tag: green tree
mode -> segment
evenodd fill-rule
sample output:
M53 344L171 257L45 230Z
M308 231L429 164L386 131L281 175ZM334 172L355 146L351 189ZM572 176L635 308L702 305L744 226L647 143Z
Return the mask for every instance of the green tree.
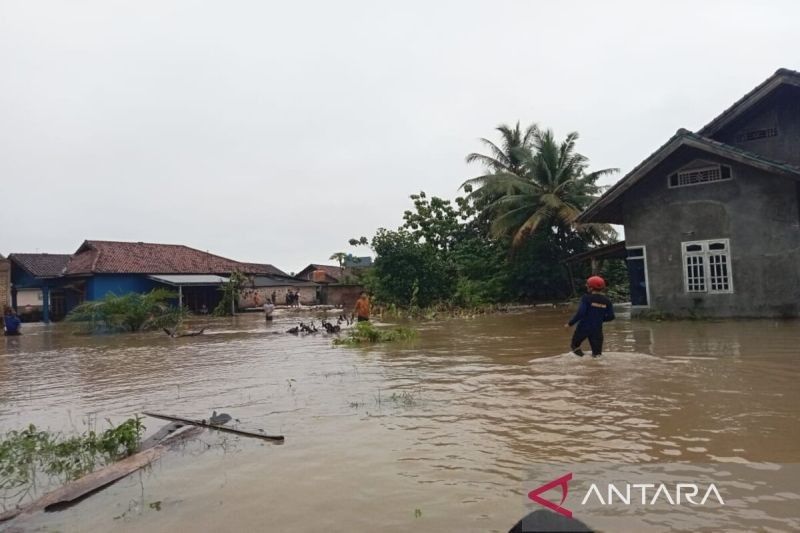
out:
M513 249L518 249L528 237L539 229L564 232L577 231L588 243L601 244L615 237L615 232L608 224L576 224L576 218L603 190L597 183L598 178L618 171L612 168L588 172L588 159L576 151L577 133L570 133L563 142L556 142L552 130L541 130L534 128L531 132L531 146L518 146L513 149L520 163L514 172L502 170L468 180L463 186L479 187L470 194L493 199L484 207L491 220L491 231L494 236L511 236Z

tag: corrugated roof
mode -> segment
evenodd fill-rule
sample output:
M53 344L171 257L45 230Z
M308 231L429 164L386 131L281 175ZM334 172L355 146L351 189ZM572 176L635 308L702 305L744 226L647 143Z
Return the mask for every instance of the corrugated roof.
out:
M57 277L61 276L72 255L66 254L30 253L11 253L8 258L35 277Z
M67 263L66 275L110 273L141 274L229 274L235 271L247 274L273 274L280 271L271 266L240 262L181 245L134 242L102 241L86 240Z
M314 282L290 277L266 276L255 276L253 279L253 287L270 287L287 286L291 287L312 286L318 285Z
M270 264L252 263L242 263L248 266L247 268L254 272L261 274L270 274L279 275L289 277L291 276L287 273Z
M215 275L207 275L199 274L197 275L150 275L149 278L159 282L175 286L214 286L229 282L229 278Z

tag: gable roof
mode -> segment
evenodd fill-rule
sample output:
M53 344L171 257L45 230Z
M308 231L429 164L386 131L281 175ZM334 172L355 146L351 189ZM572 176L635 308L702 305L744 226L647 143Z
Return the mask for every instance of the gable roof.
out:
M314 271L319 270L324 271L327 277L329 277L338 282L342 276L342 269L337 265L329 265L315 264L311 263L296 275L297 278L302 278L309 279L310 274Z
M800 88L800 72L784 68L780 68L775 73L742 97L698 131L698 134L704 136L712 136L745 112L757 104L781 85L792 85Z
M61 276L71 256L67 254L29 253L11 253L8 258L20 267L35 277L45 278L48 277L57 277Z
M601 212L622 196L629 189L680 147L687 146L769 172L793 178L800 179L800 168L783 162L772 160L762 156L691 132L685 129L679 129L674 136L610 188L583 212L579 216L576 221L580 223L595 222L606 222L597 218Z
M229 274L236 271L248 274L275 274L275 268L270 265L262 265L239 262L182 245L130 242L104 241L86 240L70 258L65 271L65 275L110 273L125 274Z

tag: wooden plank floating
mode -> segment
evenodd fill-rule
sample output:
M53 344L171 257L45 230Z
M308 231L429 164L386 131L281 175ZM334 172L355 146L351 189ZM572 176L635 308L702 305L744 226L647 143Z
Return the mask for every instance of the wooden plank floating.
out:
M198 428L192 428L168 437L158 444L148 449L133 454L121 460L103 467L46 494L26 505L0 514L0 522L6 521L18 516L22 518L42 510L48 510L55 507L60 507L80 499L115 482L120 479L150 464L168 452L171 446L196 435L203 431Z
M158 431L140 443L137 451L143 451L153 447L168 436L186 425L184 424L173 422L164 426Z
M143 412L144 415L155 418L191 425L213 429L238 435L257 438L265 440L280 442L284 441L284 435L270 435L248 431L240 430L219 425L207 423L206 421L201 421L168 415L147 412Z

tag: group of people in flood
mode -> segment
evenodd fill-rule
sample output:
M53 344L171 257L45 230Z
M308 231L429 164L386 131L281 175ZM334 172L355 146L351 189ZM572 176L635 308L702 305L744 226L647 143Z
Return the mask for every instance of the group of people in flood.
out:
M362 291L353 308L353 314L359 322L369 321L370 315L370 302L369 297L366 291ZM274 298L276 297L274 292L271 299L267 299L263 306L266 323L273 321L274 317L274 312L276 308ZM287 293L287 306L292 307L289 303L289 294L291 294L291 288ZM294 298L299 298L299 291L294 294Z
M296 292L291 289L288 289L285 296L285 304L290 307L300 307L300 293L299 288ZM273 304L274 302L274 297L275 293L273 291Z

